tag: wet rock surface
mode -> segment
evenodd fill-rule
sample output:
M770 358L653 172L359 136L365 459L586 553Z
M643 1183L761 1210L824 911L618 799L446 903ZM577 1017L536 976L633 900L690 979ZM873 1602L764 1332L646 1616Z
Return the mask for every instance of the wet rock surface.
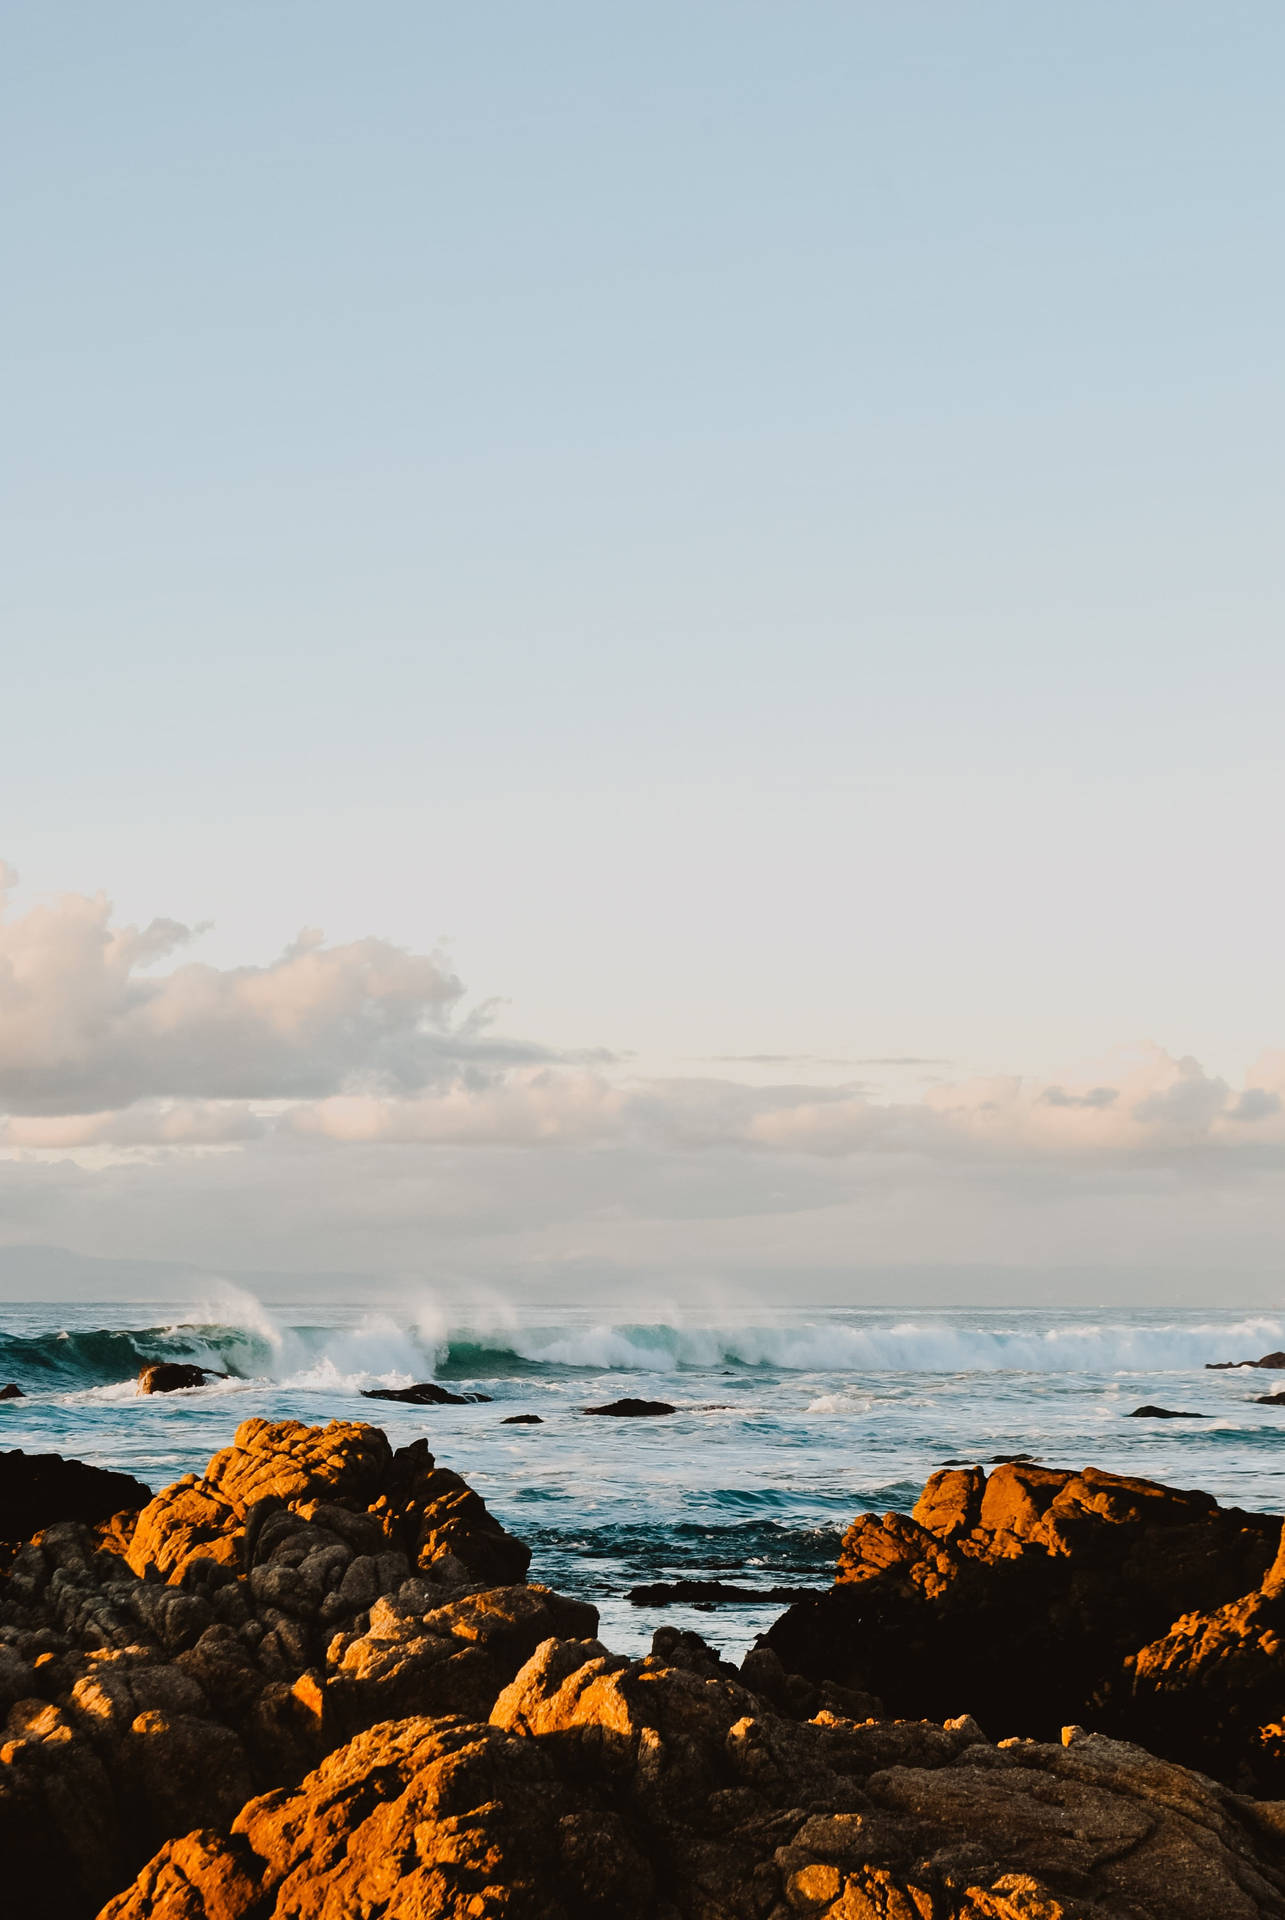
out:
M627 1397L602 1406L581 1408L581 1412L585 1415L625 1418L656 1417L673 1414L676 1410L674 1406L666 1402Z
M1157 1405L1148 1404L1135 1409L1126 1417L1137 1418L1170 1419L1202 1419L1208 1416L1198 1413L1164 1408Z
M145 1364L139 1372L137 1390L142 1395L158 1394L204 1387L211 1379L226 1378L225 1374L190 1363L159 1362Z
M405 1388L381 1388L361 1390L363 1398L419 1405L460 1405L490 1402L491 1396L479 1393L455 1393L434 1382L421 1382Z
M843 1540L836 1585L823 1597L794 1606L768 1631L767 1642L791 1672L877 1691L892 1712L935 1717L967 1709L998 1733L1048 1736L1065 1722L1084 1722L1215 1774L1244 1790L1285 1797L1285 1667L1278 1631L1285 1631L1285 1576L1280 1518L1221 1508L1208 1496L1109 1474L1010 1464L986 1476L979 1467L932 1475L912 1515L860 1516Z
M788 1604L816 1596L821 1590L816 1588L777 1586L756 1589L725 1582L694 1579L681 1579L676 1581L645 1584L631 1589L627 1596L632 1604L640 1606L663 1606L671 1604L693 1604L699 1606L772 1602Z
M22 1398L26 1397L22 1388L15 1383L9 1383L0 1388L0 1401Z
M1206 1370L1230 1370L1244 1367L1280 1370L1285 1369L1285 1351L1276 1351L1265 1355L1257 1360L1229 1361L1206 1363Z

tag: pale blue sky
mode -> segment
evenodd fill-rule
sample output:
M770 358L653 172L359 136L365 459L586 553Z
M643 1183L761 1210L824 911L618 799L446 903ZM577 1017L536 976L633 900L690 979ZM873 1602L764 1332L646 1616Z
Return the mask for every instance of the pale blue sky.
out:
M199 953L220 964L268 959L307 921L346 941L373 932L421 952L443 933L472 992L507 997L506 1027L551 1046L620 1049L649 1071L698 1072L724 1054L925 1055L958 1071L1042 1072L1147 1039L1229 1076L1285 1038L1279 984L1285 334L1284 12L1268 4L545 4L73 4L9 11L3 69L7 551L0 850L21 872L20 908L48 889L108 890L125 919L213 920Z

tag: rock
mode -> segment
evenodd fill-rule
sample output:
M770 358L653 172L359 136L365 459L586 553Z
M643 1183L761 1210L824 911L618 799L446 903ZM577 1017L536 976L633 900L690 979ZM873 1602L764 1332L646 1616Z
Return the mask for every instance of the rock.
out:
M990 1739L969 1712L888 1719L868 1690L822 1672L810 1678L761 1644L736 1672L696 1635L661 1627L646 1660L613 1657L597 1640L594 1608L523 1581L526 1552L420 1441L395 1451L379 1429L348 1421L321 1428L250 1420L206 1467L153 1499L134 1524L57 1522L19 1552L0 1584L0 1853L6 1909L54 1920L277 1920L365 1914L393 1920L1054 1920L1285 1920L1285 1799L1257 1800L1130 1743L1069 1725L1059 1740ZM933 1686L986 1700L1033 1724L1099 1663L1098 1723L1196 1727L1216 1759L1285 1742L1260 1711L1280 1682L1285 1570L1279 1523L1141 1480L1016 1464L933 1475L913 1516L861 1517L845 1539L837 1587L783 1616L813 1655L863 1657L896 1702ZM480 1569L521 1564L515 1580L492 1580Z
M525 1425L544 1424L542 1417L534 1414L524 1414L505 1417L500 1424L520 1424Z
M1135 1666L1145 1650L1189 1619L1183 1643L1155 1656L1174 1698L1187 1686L1179 1671L1193 1664L1210 1616L1262 1589L1276 1561L1281 1520L1220 1507L1208 1496L1087 1469L1082 1474L1014 1462L985 1475L979 1467L932 1474L912 1515L861 1515L844 1538L835 1586L826 1594L794 1606L770 1628L765 1641L788 1670L815 1684L827 1681L878 1693L891 1713L935 1718L968 1710L993 1731L1042 1738L1071 1721L1141 1740L1176 1759L1229 1776L1227 1754L1245 1756L1258 1734L1211 1734L1229 1721L1225 1693L1232 1675L1205 1680L1199 1732L1183 1742L1178 1709L1160 1706L1150 1681L1145 1714L1134 1690ZM1248 1778L1259 1791L1285 1792L1285 1774L1256 1760ZM1218 1642L1230 1652L1232 1627L1215 1629ZM1285 1677L1279 1687L1280 1717L1285 1716Z
M441 1404L458 1405L489 1402L492 1397L478 1393L456 1394L434 1382L417 1383L407 1388L382 1388L362 1390L362 1397L378 1400L401 1402L418 1405Z
M623 1398L612 1403L597 1407L586 1407L581 1409L582 1414L617 1417L649 1417L673 1414L676 1410L674 1406L664 1402L632 1398Z
M357 1422L333 1422L323 1429L251 1419L237 1428L233 1446L212 1457L204 1477L181 1480L144 1509L128 1551L134 1572L175 1580L197 1559L238 1566L266 1510L283 1506L306 1522L320 1504L372 1515L381 1547L403 1555L411 1568L427 1569L442 1559L436 1577L504 1584L524 1578L531 1551L494 1521L477 1494L456 1476L437 1467L423 1439L393 1452L382 1430Z
M781 1586L757 1590L716 1581L685 1579L679 1581L638 1586L628 1591L627 1598L635 1606L666 1606L672 1604L692 1604L696 1605L790 1603L815 1597L821 1589Z
M1208 1417L1203 1414L1169 1409L1149 1404L1133 1410L1131 1414L1124 1417L1168 1419L1173 1418L1190 1419Z
M326 1703L347 1735L387 1718L434 1712L485 1718L500 1692L542 1642L556 1636L592 1637L598 1626L597 1609L540 1587L515 1586L476 1593L428 1610L412 1595L381 1598L371 1610L367 1629L336 1637L326 1652Z
M1274 1405L1285 1405L1285 1391L1255 1397L1255 1404Z
M103 1913L102 1920L320 1920L323 1915L369 1914L390 1920L788 1920L1123 1920L1281 1920L1285 1913L1285 1854L1279 1814L1123 1743L1067 1728L1061 1742L990 1744L975 1721L861 1723L827 1710L808 1723L789 1720L678 1635L645 1661L616 1659L594 1641L546 1640L500 1696L485 1722L415 1716L380 1722L331 1754L294 1788L252 1798L230 1824L210 1823L166 1844Z
M17 1450L0 1452L0 1540L17 1544L59 1521L75 1520L92 1525L124 1510L137 1511L151 1499L151 1490L129 1475L97 1468L56 1454L31 1455Z
M0 1401L26 1397L23 1390L14 1383L9 1383L0 1389Z
M140 1371L137 1388L138 1394L157 1394L202 1387L211 1378L226 1378L226 1375L193 1364L170 1362L146 1363Z
M596 1631L595 1609L523 1582L530 1549L502 1529L466 1482L437 1466L424 1440L395 1451L379 1429L347 1421L324 1428L246 1421L200 1477L188 1476L152 1499L134 1482L137 1513L87 1525L62 1520L20 1549L0 1582L0 1713L10 1716L0 1746L0 1851L5 1905L52 1920L87 1920L163 1842L196 1828L224 1827L251 1794L294 1784L333 1747L392 1712L482 1718L540 1640ZM123 1481L69 1461L52 1463L94 1481ZM24 1456L0 1455L0 1495L6 1479ZM121 1502L116 1484L89 1517Z
M1234 1362L1205 1363L1206 1370L1226 1370L1244 1367L1261 1368L1280 1370L1285 1368L1285 1351L1276 1351L1263 1356L1257 1360Z

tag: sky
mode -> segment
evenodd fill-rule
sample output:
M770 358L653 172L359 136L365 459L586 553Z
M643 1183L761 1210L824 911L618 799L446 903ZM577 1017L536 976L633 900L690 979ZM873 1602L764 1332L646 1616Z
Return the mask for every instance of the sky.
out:
M9 18L2 72L5 418L0 790L0 1245L239 1272L354 1273L526 1288L735 1285L884 1297L929 1269L1046 1290L1071 1269L1127 1298L1278 1286L1285 1274L1285 1015L1281 1012L1282 604L1285 16L1259 4L828 4L349 6L306 0L196 7L68 4Z

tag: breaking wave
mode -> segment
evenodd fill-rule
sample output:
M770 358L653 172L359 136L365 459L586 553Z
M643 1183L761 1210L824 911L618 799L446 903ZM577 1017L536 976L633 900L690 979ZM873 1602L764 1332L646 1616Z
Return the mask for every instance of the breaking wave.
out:
M605 1373L762 1372L955 1374L984 1372L1111 1373L1190 1371L1211 1360L1247 1360L1285 1345L1285 1318L1265 1314L1165 1322L1158 1315L1090 1322L1081 1317L991 1314L904 1317L870 1313L793 1319L787 1324L689 1325L655 1322L507 1326L501 1331L453 1330L429 1316L406 1322L390 1313L370 1313L348 1325L307 1325L278 1320L249 1298L234 1318L135 1328L68 1329L54 1333L0 1333L0 1382L13 1378L28 1391L85 1391L132 1381L148 1360L185 1360L244 1381L262 1381L299 1388L338 1389L432 1378L476 1382Z

